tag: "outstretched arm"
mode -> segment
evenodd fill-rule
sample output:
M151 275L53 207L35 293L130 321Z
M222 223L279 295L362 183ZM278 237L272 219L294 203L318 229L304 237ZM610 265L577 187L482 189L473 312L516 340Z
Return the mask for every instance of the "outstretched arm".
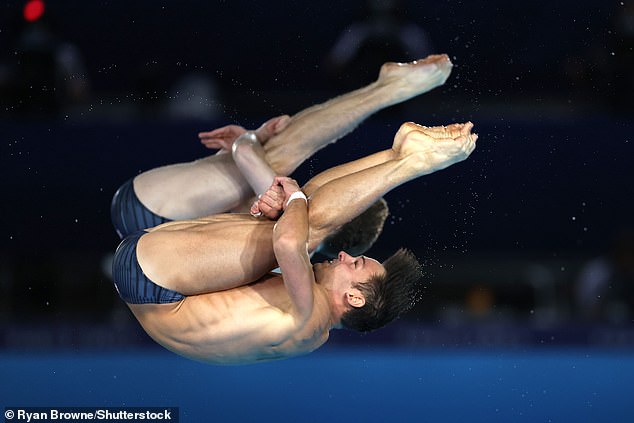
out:
M269 120L254 131L247 131L238 125L230 125L208 132L200 133L201 142L209 148L220 148L219 153L230 150L235 164L255 194L260 198L271 186L276 175L266 160L264 151L262 147L270 138L284 130L289 122L289 116L283 115ZM279 217L279 211L265 206L258 210L252 211L253 214L263 213L268 218L274 220ZM244 204L235 209L240 210L246 208Z
M248 131L242 126L232 124L209 131L199 133L198 136L202 144L209 149L219 149L219 153L225 153L230 152L233 144L237 139ZM257 137L260 143L264 144L272 137L285 129L290 121L289 115L282 115L270 119L260 126L259 128L252 131Z
M297 192L288 203L285 212L276 224L273 231L273 244L275 256L280 267L285 285L294 307L295 315L301 324L310 318L313 308L313 292L312 287L315 281L307 248L309 227L307 202L295 180L285 177L276 177L274 184L281 186L287 199Z

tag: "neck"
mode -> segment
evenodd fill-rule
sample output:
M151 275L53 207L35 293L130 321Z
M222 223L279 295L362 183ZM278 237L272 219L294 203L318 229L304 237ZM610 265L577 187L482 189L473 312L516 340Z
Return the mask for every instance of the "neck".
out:
M317 290L323 295L320 295L326 303L330 311L330 328L338 329L342 328L341 323L341 316L347 311L347 307L344 304L342 298L333 291L326 286L317 285L318 289Z

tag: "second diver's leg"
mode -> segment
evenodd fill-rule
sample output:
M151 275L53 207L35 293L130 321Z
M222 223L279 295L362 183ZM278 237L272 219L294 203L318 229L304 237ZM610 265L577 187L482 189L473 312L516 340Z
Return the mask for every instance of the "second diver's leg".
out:
M317 151L340 138L352 130L363 120L377 111L430 90L444 83L451 70L451 63L446 55L436 55L417 62L407 64L387 63L382 67L377 81L365 87L309 108L293 116L285 130L268 140L263 146L265 154L263 161L257 151L243 152L247 162L259 160L270 167L276 175L289 175L304 161ZM241 170L246 173L254 169L248 166L238 168L230 154L218 154L194 162L165 166L138 175L134 180L134 189L141 202L154 213L172 220L183 220L223 212L248 205L253 192Z
M434 55L421 61L405 64L387 63L382 66L378 80L367 86L306 109L292 117L283 130L275 135L261 147L253 135L245 134L233 144L233 158L240 171L256 194L262 194L271 184L275 175L289 175L304 161L317 151L348 133L367 117L377 111L428 91L445 82L451 70L451 63L446 55ZM313 189L329 180L351 171L350 164L327 171L313 179L306 189ZM380 153L357 161L356 166L368 167L390 158ZM242 211L248 210L252 200L247 198L238 209Z
M230 154L216 154L193 162L174 164L153 169L136 176L133 182L134 190L141 203L151 211L163 217L173 220L186 220L208 215L225 212L237 206L246 198L252 196L251 189L235 164Z
M306 109L292 117L286 129L264 144L266 159L277 175L289 175L305 160L327 145L336 141L351 131L362 121L377 111L429 91L445 82L451 71L452 64L446 55L432 55L423 60L405 64L397 63L387 63L382 66L377 81L367 86Z
M312 195L315 191L328 182L353 173L378 165L394 159L398 157L401 145L412 130L412 123L402 124L399 130L395 135L392 148L375 153L368 156L330 168L316 175L307 182L302 188L303 192L308 196ZM434 139L454 139L460 136L463 132L472 128L473 124L470 122L466 124L453 124L446 126L428 127L416 125L425 131L428 136Z
M466 159L475 148L476 134L471 134L472 124L468 123L459 126L453 125L453 129L445 135L413 123L404 123L395 138L393 148L377 154L366 163L362 161L350 162L348 169L352 172L330 180L317 188L311 196L309 206L310 231L309 251L313 251L328 235L361 213L386 193L404 183L424 175L429 174ZM363 168L366 164L371 166Z
M275 175L264 159L264 152L259 142L265 142L278 132L283 130L288 120L288 116L281 116L269 120L256 130L257 140L250 131L231 141L237 134L232 125L209 132L201 133L203 142L207 146L212 145L216 148L222 146L225 151L191 162L164 166L140 174L134 180L134 190L141 203L154 213L172 220L186 220L214 214L236 210L256 193L261 195L272 182ZM232 149L231 142L233 142L233 156L228 150Z

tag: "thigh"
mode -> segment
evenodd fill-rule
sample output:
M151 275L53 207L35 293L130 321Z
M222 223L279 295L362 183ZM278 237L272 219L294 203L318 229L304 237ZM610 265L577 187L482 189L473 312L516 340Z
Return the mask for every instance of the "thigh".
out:
M221 215L212 217L213 221L209 223L175 222L165 225L141 237L137 246L138 262L144 274L159 286L176 291L185 295L192 295L225 290L252 283L277 266L272 245L272 230L274 222L257 219L241 215Z
M168 165L145 172L137 176L134 180L134 190L141 203L155 214L173 220L193 219L207 215L225 212L240 204L252 195L251 189L233 161L230 154L212 156L192 162Z

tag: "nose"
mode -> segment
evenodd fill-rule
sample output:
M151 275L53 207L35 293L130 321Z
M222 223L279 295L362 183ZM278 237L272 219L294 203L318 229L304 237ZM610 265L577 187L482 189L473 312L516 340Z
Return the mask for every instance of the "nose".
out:
M340 251L338 255L338 260L342 262L346 262L348 259L352 258L350 255L343 251Z

